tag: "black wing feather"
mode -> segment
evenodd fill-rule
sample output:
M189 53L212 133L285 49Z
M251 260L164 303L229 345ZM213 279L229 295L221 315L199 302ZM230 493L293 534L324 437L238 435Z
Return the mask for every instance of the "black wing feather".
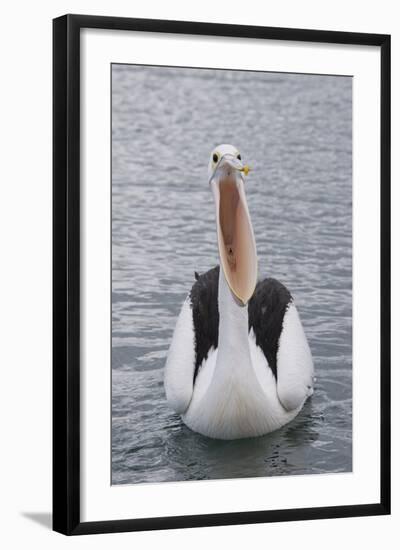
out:
M200 275L197 274L196 281L191 290L190 296L193 313L193 318L195 337L195 351L196 357L194 375L195 380L200 366L205 358L206 359L211 348L217 349L218 343L219 315L218 306L218 290L219 266L216 267Z
M291 301L292 297L288 289L281 283L275 279L271 278L267 278L262 281L258 282L254 293L249 303L249 330L253 328L256 340L256 345L261 348L276 379L277 377L277 355L280 337L282 329L284 316Z

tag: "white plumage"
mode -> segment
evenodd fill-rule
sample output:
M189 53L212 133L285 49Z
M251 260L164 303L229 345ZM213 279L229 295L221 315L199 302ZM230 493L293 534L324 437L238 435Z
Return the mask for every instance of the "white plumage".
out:
M220 342L225 331L231 344L210 350L207 358L203 361L194 385L193 378L195 363L195 333L189 296L184 302L175 329L165 368L165 386L168 403L181 416L186 425L195 431L212 438L223 439L233 439L263 435L277 429L292 420L299 412L308 396L312 394L313 378L313 363L309 347L294 303L290 304L284 317L277 357L277 380L273 375L263 351L257 346L254 331L248 332L247 308L240 308L229 295L226 287L225 299L231 300L227 310L237 308L238 315L228 318L228 326L220 324ZM224 285L223 275L219 275L222 280L220 284Z

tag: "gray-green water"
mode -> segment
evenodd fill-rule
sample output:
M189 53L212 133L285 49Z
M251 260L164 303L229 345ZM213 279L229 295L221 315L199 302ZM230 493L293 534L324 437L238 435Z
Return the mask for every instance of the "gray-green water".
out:
M337 472L352 470L352 453L352 83L349 77L253 73L112 65L112 480L113 484ZM314 394L295 421L276 432L260 438L227 442L213 441L190 431L167 406L163 388L163 367L178 311L194 280L194 271L204 272L218 263L213 200L207 181L207 163L212 148L223 141L239 147L243 160L255 168L246 181L247 197L257 243L260 277L273 276L286 284L295 297L314 358L317 381Z

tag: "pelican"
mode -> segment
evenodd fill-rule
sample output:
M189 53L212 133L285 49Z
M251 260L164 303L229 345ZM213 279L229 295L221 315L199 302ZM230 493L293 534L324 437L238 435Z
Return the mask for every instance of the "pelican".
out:
M251 168L243 163L239 152L233 145L221 144L212 151L208 167L208 176L215 203L217 237L220 265L201 275L195 274L195 281L182 307L176 323L165 366L164 386L168 403L190 429L210 438L228 440L260 436L276 430L296 417L307 399L313 392L313 363L310 350L295 303L288 289L280 282L270 277L257 283L257 257L255 240L245 193L245 178Z

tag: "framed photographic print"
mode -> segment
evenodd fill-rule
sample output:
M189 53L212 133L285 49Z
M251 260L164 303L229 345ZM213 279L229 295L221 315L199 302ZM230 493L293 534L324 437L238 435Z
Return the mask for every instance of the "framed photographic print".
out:
M54 350L53 509L54 529L64 535L386 514L390 513L390 36L384 35L74 15L54 19Z

